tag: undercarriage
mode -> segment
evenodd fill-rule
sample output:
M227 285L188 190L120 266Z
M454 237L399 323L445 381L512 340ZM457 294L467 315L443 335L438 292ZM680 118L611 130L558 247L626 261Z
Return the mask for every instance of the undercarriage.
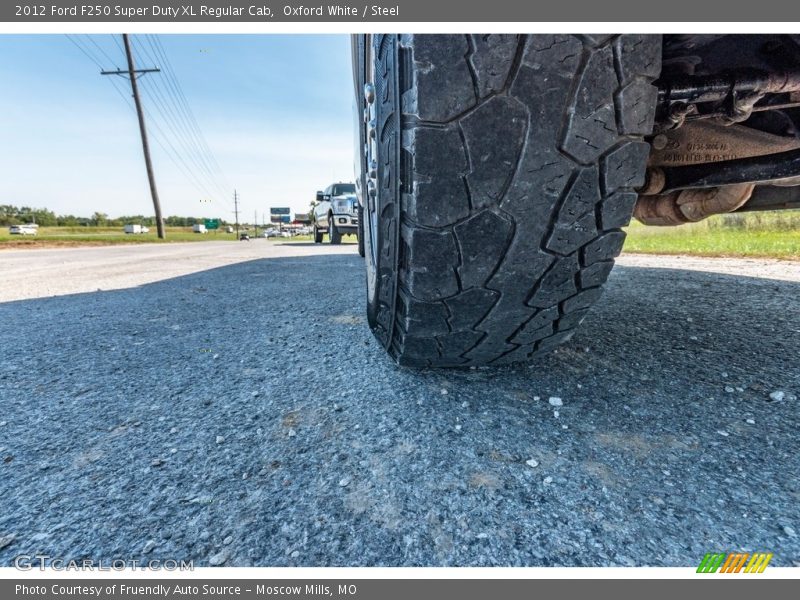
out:
M634 210L634 217L647 225L676 225L697 221L719 213L800 208L800 35L666 35L663 40L661 77L657 80L657 105L646 178Z

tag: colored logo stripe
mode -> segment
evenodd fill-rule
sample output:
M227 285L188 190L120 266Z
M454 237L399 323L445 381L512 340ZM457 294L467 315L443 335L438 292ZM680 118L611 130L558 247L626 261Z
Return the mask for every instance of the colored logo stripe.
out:
M773 555L772 553L757 553L753 555L744 571L746 573L761 573L765 570Z
M705 573L740 573L743 568L745 573L763 573L774 554L770 553L731 553L727 554L721 553L706 553L696 571L697 573Z
M725 573L738 573L741 569L747 559L750 555L746 553L730 553L720 572Z
M712 573L716 572L726 557L726 554L716 553L706 553L697 570L698 573Z

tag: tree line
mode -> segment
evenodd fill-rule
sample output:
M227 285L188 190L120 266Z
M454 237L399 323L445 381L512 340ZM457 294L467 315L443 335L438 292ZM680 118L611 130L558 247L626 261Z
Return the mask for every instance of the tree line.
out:
M0 205L0 225L5 226L33 223L43 226L52 226L121 227L127 224L138 224L150 227L155 227L155 216L134 215L111 218L105 213L96 212L89 217L70 215L59 215L50 210L42 208L18 207L11 205ZM168 216L164 220L165 226L188 227L205 222L205 218L199 217ZM227 225L226 221L219 219L221 225Z

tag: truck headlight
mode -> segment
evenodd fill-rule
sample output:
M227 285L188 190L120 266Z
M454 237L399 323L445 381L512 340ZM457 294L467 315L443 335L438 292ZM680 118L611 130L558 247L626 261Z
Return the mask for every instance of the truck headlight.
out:
M332 203L332 207L335 214L350 214L352 205L349 200L334 200Z

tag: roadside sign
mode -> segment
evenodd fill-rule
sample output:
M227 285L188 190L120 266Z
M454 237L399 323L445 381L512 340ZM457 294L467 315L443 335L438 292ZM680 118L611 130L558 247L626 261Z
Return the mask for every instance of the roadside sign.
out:
M271 207L270 210L270 214L273 215L285 215L289 216L292 210L288 207Z
M291 223L291 218L290 214L270 214L270 222L275 223Z
M220 222L219 224L219 219L205 219L205 225L206 229L211 230L215 230L219 228Z

